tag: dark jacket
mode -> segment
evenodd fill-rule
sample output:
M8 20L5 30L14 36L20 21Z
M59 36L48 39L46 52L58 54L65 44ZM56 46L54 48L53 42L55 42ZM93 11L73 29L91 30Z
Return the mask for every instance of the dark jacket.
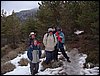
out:
M29 38L28 41L28 48L31 44L32 46L32 44L34 40L31 38Z
M28 58L32 61L33 60L32 51L37 50L39 53L39 59L41 56L41 48L38 46L31 45L33 46L31 47L30 45L28 48L27 54Z

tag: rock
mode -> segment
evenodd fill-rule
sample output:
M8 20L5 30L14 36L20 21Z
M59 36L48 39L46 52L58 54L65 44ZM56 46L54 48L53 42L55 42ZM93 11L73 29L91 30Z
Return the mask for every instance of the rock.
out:
M50 68L51 67L51 63L47 64L46 64L44 60L41 64L44 68Z
M52 63L52 68L55 68L60 67L64 64L63 63L62 61L56 61Z
M1 73L2 75L8 72L12 71L17 67L15 65L10 62L6 63L1 66Z
M60 55L59 58L59 60L63 60L64 62L65 59L63 55Z
M23 58L18 62L20 66L27 66L29 62L27 59Z

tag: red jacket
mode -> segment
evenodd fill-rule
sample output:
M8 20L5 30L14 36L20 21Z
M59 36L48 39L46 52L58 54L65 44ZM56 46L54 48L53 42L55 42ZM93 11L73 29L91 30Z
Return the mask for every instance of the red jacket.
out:
M57 36L57 40L61 42L62 40L62 39L57 31L55 34Z

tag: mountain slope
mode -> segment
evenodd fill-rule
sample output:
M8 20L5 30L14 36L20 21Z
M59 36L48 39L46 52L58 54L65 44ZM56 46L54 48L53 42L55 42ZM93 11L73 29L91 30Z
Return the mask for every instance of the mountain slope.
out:
M44 61L45 58L41 58L40 60L42 61L39 63L39 71L38 69L39 72L35 75L98 75L99 73L99 67L90 68L86 69L88 68L83 68L83 64L85 63L87 56L86 54L81 54L77 53L77 51L75 49L71 52L67 52L68 54L71 58L72 61L74 57L76 59L70 63L69 64L66 60L62 61L64 60L58 60L61 61L64 63L63 66L55 68L47 68L43 71L40 70L44 67L40 64ZM27 58L28 60L27 55L27 51L25 51L25 53L18 56L14 59L10 61L10 62L16 66L16 70L15 68L13 71L5 73L4 75L31 75L30 70L30 65L29 64L26 66L20 66L18 62L18 60L19 62L21 58ZM60 55L58 55L59 58L63 57L62 56L61 52ZM79 66L77 66L81 68L77 68L76 65L80 65ZM42 54L44 51L45 50L42 50Z
M20 18L21 21L23 21L27 19L28 17L33 16L34 19L37 11L39 9L37 8L33 8L35 9L27 10L23 10L19 12L16 12L16 16L19 18Z

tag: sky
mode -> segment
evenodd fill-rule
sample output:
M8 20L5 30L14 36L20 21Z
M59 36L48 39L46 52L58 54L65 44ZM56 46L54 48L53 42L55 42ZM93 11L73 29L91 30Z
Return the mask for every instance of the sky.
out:
M4 9L7 13L7 15L10 15L14 9L15 12L18 12L22 10L27 10L35 8L38 8L39 7L38 2L40 3L42 1L1 1L1 10Z

